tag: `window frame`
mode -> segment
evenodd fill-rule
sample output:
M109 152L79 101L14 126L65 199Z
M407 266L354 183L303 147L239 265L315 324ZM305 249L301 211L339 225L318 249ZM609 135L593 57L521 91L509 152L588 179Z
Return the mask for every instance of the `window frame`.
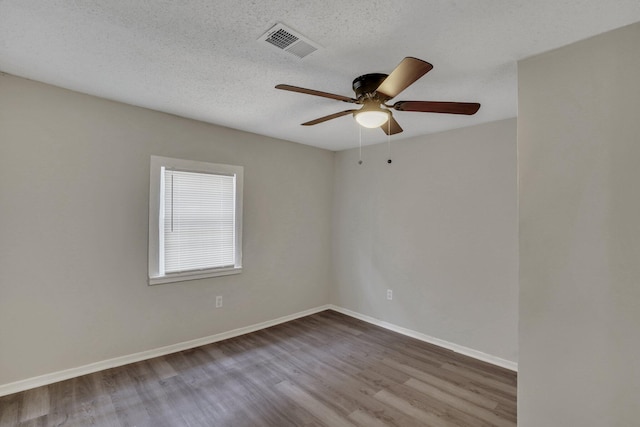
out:
M237 274L242 273L242 223L243 191L243 166L238 166L164 157L152 155L150 162L149 223L148 248L148 284L153 285ZM235 175L235 263L232 267L216 268L170 273L160 274L160 255L161 243L160 228L161 208L163 208L161 191L163 187L162 181L164 178L162 172L163 168L198 173L204 173L222 175Z

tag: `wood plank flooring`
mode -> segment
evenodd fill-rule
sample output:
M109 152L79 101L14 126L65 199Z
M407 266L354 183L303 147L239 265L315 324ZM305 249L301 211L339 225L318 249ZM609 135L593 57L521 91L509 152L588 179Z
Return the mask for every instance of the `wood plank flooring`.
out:
M516 374L512 372L369 324L329 310L229 340L68 380L0 398L0 426L235 426L327 426L331 427L426 426L516 426Z

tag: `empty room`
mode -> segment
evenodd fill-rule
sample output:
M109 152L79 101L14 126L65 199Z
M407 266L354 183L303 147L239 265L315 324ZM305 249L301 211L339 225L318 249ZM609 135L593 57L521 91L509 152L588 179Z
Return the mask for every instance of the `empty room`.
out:
M0 0L0 427L19 426L425 426L624 427L640 425L640 72L640 5L637 1L399 0L302 2L288 1Z

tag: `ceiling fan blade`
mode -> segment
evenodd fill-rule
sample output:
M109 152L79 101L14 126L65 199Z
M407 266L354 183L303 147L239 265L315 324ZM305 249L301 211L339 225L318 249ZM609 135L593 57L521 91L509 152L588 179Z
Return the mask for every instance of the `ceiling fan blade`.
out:
M388 121L379 127L388 135L393 135L402 132L403 130L396 120L394 118L391 114Z
M398 101L393 106L394 109L400 111L428 112L437 113L472 115L478 111L480 107L479 103L446 102L428 101Z
M332 119L333 119L350 114L358 110L354 109L350 109L329 115L313 120L303 123L300 125L307 126L315 125Z
M357 100L352 98L340 95L299 87L284 84L280 84L274 87L278 89L284 90L306 94L318 96L333 99L356 104Z
M400 63L391 73L377 88L376 92L383 95L389 99L393 98L433 68L433 66L429 63L413 57L405 57Z

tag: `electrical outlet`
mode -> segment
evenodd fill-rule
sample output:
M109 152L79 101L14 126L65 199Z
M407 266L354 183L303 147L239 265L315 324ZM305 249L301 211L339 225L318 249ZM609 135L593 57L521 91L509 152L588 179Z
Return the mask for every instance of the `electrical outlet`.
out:
M216 296L215 307L217 308L221 308L223 305L223 297L221 296Z
M392 300L393 298L393 291L391 289L387 289L387 300Z

